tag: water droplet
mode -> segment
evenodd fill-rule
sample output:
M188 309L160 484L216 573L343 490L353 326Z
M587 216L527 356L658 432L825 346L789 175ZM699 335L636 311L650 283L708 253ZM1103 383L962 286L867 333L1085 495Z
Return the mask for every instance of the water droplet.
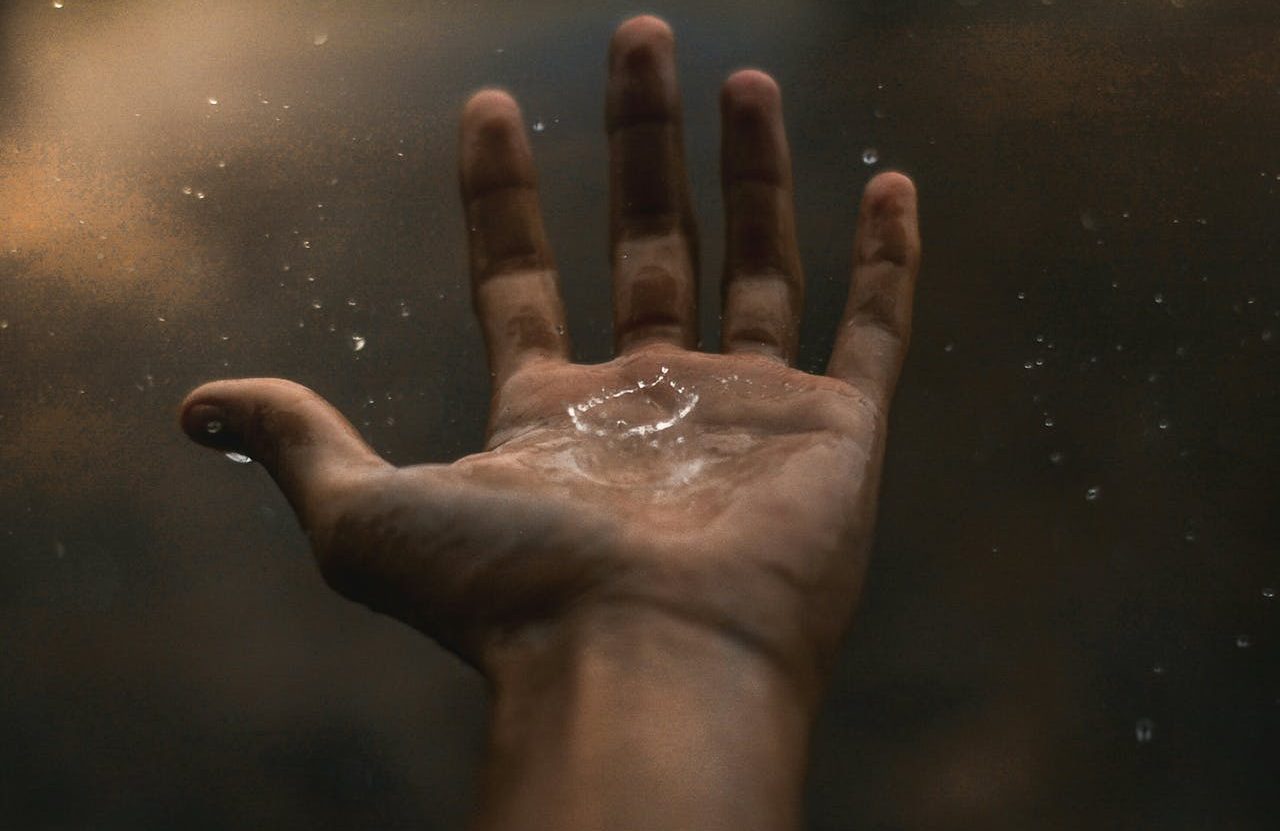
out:
M1161 304L1164 300L1162 293L1156 292L1153 299L1156 304Z
M310 241L304 239L302 242L302 246L306 249L310 249L312 245Z
M223 423L219 420L213 419L208 421L205 427L206 432L210 434L217 434L223 429Z
M181 190L183 194L188 196L192 195L194 191L192 187L188 185L189 186L183 186Z
M1061 451L1054 451L1049 454L1049 460L1054 464L1059 464L1063 461L1064 455Z
M1147 743L1152 740L1154 728L1154 722L1148 718L1142 718L1137 720L1135 727L1135 732L1136 740L1140 743Z
M1033 368L1034 364L1032 361L1025 361L1023 365L1025 370L1030 370Z
M1197 538L1196 532L1189 530L1184 533L1184 540L1187 542L1194 542Z
M954 343L949 342L944 345L944 351L948 353L954 351Z
M3 330L9 328L9 320L0 320L0 330Z
M358 301L354 298L348 298L345 304L349 307L354 308L358 306Z
M235 463L242 464L247 464L253 461L249 456L233 451L229 451L224 454L227 459Z
M1263 342L1269 342L1272 340L1273 334L1272 330L1266 329L1261 332L1260 337Z
M312 309L317 310L322 309L323 305L321 300L317 299L313 299L310 305Z
M226 160L220 160L217 164L218 169L224 169L228 166Z
M351 335L351 347L353 351L360 351L365 348L366 340L364 337L357 335Z
M63 0L52 0L52 8L57 9L62 9L64 6Z
M1087 501L1095 501L1099 498L1101 490L1100 486L1091 486L1086 490L1085 497Z
M329 37L327 33L322 32L314 34L312 41L314 46L322 46L328 42Z
M1024 291L1018 291L1016 297L1017 295L1017 299L1022 300L1026 299L1026 292Z
M399 311L399 315L403 318L409 317L411 313L409 307L402 305Z
M1262 596L1267 599L1272 599L1275 597L1276 593L1275 589L1272 587L1264 587L1261 592Z
M867 165L873 165L877 163L879 159L878 149L871 147L864 149L861 157L864 164Z
M546 127L545 123L539 119L532 124L532 128L533 132L537 133L541 133L545 131Z
M1166 430L1169 428L1170 424L1169 420L1166 418L1161 418L1157 424L1158 428L1162 430Z
M1159 663L1157 663L1152 666L1152 670L1153 674L1159 675L1163 675L1165 673L1166 669L1164 665Z
M215 97L211 97L207 98L208 105L216 106L219 104L219 100Z
M196 198L202 200L206 198L205 192L201 191L197 191L195 194Z
M1249 648L1252 644L1251 637L1247 634L1239 634L1236 638L1235 643L1237 647L1242 649Z

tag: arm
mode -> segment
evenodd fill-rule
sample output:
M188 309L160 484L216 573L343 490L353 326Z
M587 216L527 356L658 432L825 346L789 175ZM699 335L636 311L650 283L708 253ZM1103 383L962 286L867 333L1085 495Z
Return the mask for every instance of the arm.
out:
M890 402L906 352L920 250L914 185L899 173L881 173L865 187L854 239L852 285L825 375L795 370L804 281L796 244L790 163L777 84L761 71L737 71L722 88L722 177L727 214L721 353L697 350L697 236L684 164L672 31L654 17L639 17L621 25L611 45L606 121L610 140L615 359L599 366L573 364L555 265L543 228L530 149L517 103L502 91L483 90L467 102L461 124L461 186L469 233L473 295L494 385L485 450L448 464L395 467L380 459L336 410L307 388L279 379L216 381L191 392L181 409L182 429L204 445L248 454L270 472L298 514L325 580L342 595L415 626L485 675L494 694L489 751L475 831L720 829L778 831L799 828L808 732L831 666L860 594L872 537Z

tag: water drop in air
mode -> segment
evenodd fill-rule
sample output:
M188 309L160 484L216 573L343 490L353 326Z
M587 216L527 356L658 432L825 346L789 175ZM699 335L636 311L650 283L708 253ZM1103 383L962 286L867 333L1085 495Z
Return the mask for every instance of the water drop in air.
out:
M864 164L869 165L873 165L877 163L879 159L878 150L875 148L866 148L863 152L861 157Z
M541 120L536 120L532 125L532 130L536 133L542 133L546 128L546 124Z
M231 451L225 453L225 457L232 462L239 464L247 464L253 461L250 457L240 453Z
M351 347L353 351L361 351L366 346L366 339L358 335L351 335Z

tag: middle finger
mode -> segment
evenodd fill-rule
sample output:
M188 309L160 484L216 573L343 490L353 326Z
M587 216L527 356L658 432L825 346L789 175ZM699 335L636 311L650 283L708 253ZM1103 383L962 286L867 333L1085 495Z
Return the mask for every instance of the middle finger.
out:
M693 348L697 346L698 255L695 223L683 154L681 105L674 60L674 37L668 25L654 16L633 17L618 28L610 44L606 120L610 146L611 240L615 349L620 355L642 344L657 341Z

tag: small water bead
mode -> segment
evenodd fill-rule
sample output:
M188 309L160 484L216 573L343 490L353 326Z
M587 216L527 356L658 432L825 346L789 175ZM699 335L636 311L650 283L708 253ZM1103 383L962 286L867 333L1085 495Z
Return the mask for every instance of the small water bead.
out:
M399 311L400 317L405 318L409 317L411 313L410 308L402 305Z
M188 185L182 187L181 191L184 195L191 196L193 193L193 188Z
M215 97L208 97L207 100L208 104L212 106L216 106L219 104L219 100Z
M201 191L196 191L195 195L197 199L202 200L206 198L205 192Z
M1153 674L1159 675L1163 675L1167 669L1163 664L1157 663L1152 666L1152 670Z
M546 127L545 123L540 119L532 123L532 130L536 133L541 133L545 131Z
M1090 486L1085 493L1085 497L1087 501L1096 501L1099 497L1102 489L1098 486Z
M327 33L320 32L314 35L312 41L313 45L318 47L325 45L328 41L329 37Z
M1018 291L1016 297L1017 295L1017 299L1022 300L1026 299L1026 292L1024 291Z
M953 351L955 346L954 343L949 342L944 345L944 351L949 353Z
M864 149L861 157L864 164L869 166L876 164L879 160L878 150L872 147Z
M1236 638L1235 643L1237 647L1242 649L1249 648L1252 644L1251 637L1247 634L1239 634Z
M1063 461L1064 455L1061 451L1054 451L1049 454L1049 459L1054 465L1059 464Z
M1272 587L1264 587L1261 591L1262 597L1269 599L1273 599L1276 594L1276 590Z
M1135 734L1136 740L1140 743L1148 743L1153 739L1154 723L1150 718L1140 718L1135 724Z
M1055 422L1051 416L1045 416L1043 423L1045 427L1053 427Z
M1157 424L1158 428L1162 430L1166 430L1169 428L1170 424L1169 420L1166 418L1161 418Z
M1154 296L1153 299L1156 304L1160 304L1164 302L1164 298L1162 293L1157 292Z
M366 339L361 336L352 334L351 339L351 346L352 350L357 352L363 350L366 345Z
M305 240L305 238L302 242L303 249L311 249L312 245L310 240Z
M246 464L250 463L254 460L246 455L233 451L229 451L224 454L227 459L238 464Z
M52 0L52 8L56 9L60 9L64 8L64 4L63 0Z
M205 427L206 432L210 434L218 434L223 428L223 423L219 420L213 419L208 421Z

